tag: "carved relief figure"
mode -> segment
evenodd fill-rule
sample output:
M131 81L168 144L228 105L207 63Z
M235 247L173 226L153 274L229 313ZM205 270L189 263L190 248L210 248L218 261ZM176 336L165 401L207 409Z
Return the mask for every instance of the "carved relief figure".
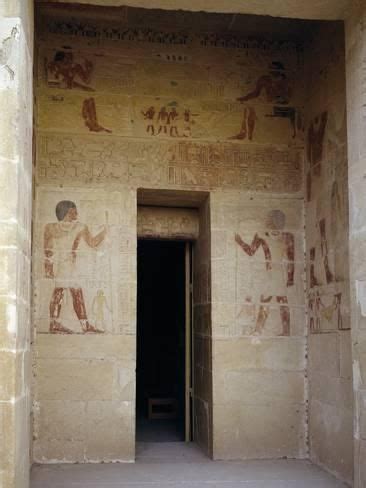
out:
M318 263L318 265L322 266L324 270L325 282L329 284L337 281L334 274L330 268L329 262L328 239L326 227L326 219L322 218L318 223L319 227L320 239L320 250L315 247L312 247L309 252L310 276L310 288L322 285L324 281L317 276L315 271L316 267L317 250L320 251L320 254L322 262Z
M292 95L292 89L290 81L287 76L284 65L280 62L272 62L269 73L258 78L255 88L244 96L238 98L237 101L243 103L259 97L264 94L267 102L274 104L272 111L267 117L282 118L288 118L293 129L293 137L296 137L298 127L300 124L296 109L288 106L290 104ZM255 113L248 111L248 135L249 133L249 127L252 127L252 136L253 134L256 118ZM244 121L246 115L244 110ZM239 138L237 135L235 138Z
M89 86L91 79L91 75L93 71L93 62L84 59L84 64L78 63L74 61L74 57L73 52L57 51L53 60L47 63L47 69L48 85L52 87L56 87L70 89L77 88L86 91L95 91Z
M184 123L183 136L187 138L190 137L191 137L191 122L193 125L194 121L192 120L191 119L191 112L189 109L185 109L184 114Z
M84 120L85 124L89 129L90 131L95 132L104 132L111 133L112 131L101 126L98 122L96 110L96 106L94 98L89 98L84 100L82 108L82 116Z
M344 199L344 195L340 188L337 180L335 180L332 185L331 192L331 234L333 241L334 245L341 243L343 235L346 217L346 212Z
M324 218L319 221L319 225L321 241L321 253L323 258L323 262L326 279L327 284L328 284L334 281L334 276L330 269L328 259L328 246L326 230L326 219Z
M325 319L331 326L335 315L336 319L336 325L339 330L343 330L343 320L341 307L342 299L342 293L337 293L327 297L331 300L329 305L325 305L318 290L316 293L310 296L309 301L310 320L309 323L311 333L320 333L323 331L327 331L331 328L325 324L322 328L322 319Z
M234 140L245 140L248 136L248 140L252 141L256 122L257 118L255 110L253 107L245 107L243 111L243 117L240 132L236 135L229 138L229 139Z
M321 163L323 156L324 139L328 116L327 112L323 112L320 116L315 117L315 118L311 123L308 129L307 138L307 158L315 176L320 176L321 172Z
M191 126L194 122L191 118L198 114L192 114L189 109L185 109L182 118L174 105L168 109L164 106L160 108L159 112L156 111L154 106L150 106L145 110L140 110L146 122L146 133L152 136L164 135L171 137L191 137Z
M50 318L50 333L56 333L73 334L72 330L64 326L60 321L61 308L64 301L66 291L70 292L75 313L80 322L82 333L99 333L104 332L89 323L82 289L78 283L77 262L77 250L82 241L95 250L103 241L107 232L106 228L93 237L86 225L79 222L77 209L75 203L71 201L65 200L59 202L56 206L57 223L50 223L45 226L44 236L45 274L47 278L54 280L54 288L49 306Z
M320 250L325 276L326 283L329 284L335 281L334 275L330 269L329 263L328 252L328 244L326 230L326 219L324 218L319 221L320 241ZM310 287L320 286L322 284L316 275L315 271L316 249L315 247L312 247L309 252L310 262Z
M316 286L319 286L319 282L315 274L315 263L316 249L317 248L313 247L310 250L309 255L310 253L310 288L312 288Z
M105 329L105 310L112 312L108 304L107 299L105 295L103 290L98 290L96 295L92 303L92 311L94 315L95 319L95 323L98 328Z
M320 296L318 290L315 295L310 296L309 301L308 299L309 313L309 324L310 332L313 333L318 333L320 330L320 313L321 301Z
M176 123L176 121L179 117L179 115L174 106L169 113L168 116L168 125L170 125L170 136L173 137L178 137L179 135Z
M147 123L146 132L149 134L151 131L151 135L155 135L155 130L153 122L154 120L155 112L155 108L152 106L151 106L144 112L145 111L141 111L141 112L144 117L144 119L148 121Z
M264 92L267 102L282 105L289 105L292 94L292 88L285 72L285 69L282 63L278 62L273 62L271 65L269 74L261 76L257 81L254 89L246 95L237 99L239 102L245 102L259 97Z
M312 198L312 175L317 176L321 176L321 164L323 156L324 141L328 118L327 112L323 112L321 115L316 117L311 123L308 129L307 136L307 141L306 152L310 168L307 174L307 201L310 202Z
M323 304L323 308L321 312L322 317L324 317L328 322L332 322L333 317L335 312L337 315L337 325L339 330L343 329L342 328L342 323L341 306L342 294L338 293L334 295L332 304L326 307Z
M274 293L268 294L261 294L260 299L260 305L253 334L257 335L261 335L265 326L270 310L269 305L274 297L279 306L279 310L282 327L281 336L290 336L290 313L287 295L278 294L278 290L289 287L294 285L295 258L294 245L294 237L292 233L283 231L285 224L285 214L279 210L273 210L268 214L267 225L271 230L265 233L265 239L256 233L250 245L244 242L238 233L235 236L235 241L246 254L251 257L262 247L265 259L265 267L268 272L268 276L266 286L266 290L272 289ZM274 244L280 243L282 263L280 274L274 270L272 253L268 241L272 240Z
M159 112L158 115L157 121L161 123L160 124L158 131L158 135L162 132L165 134L167 134L167 125L169 125L169 114L166 109L166 107L162 107Z

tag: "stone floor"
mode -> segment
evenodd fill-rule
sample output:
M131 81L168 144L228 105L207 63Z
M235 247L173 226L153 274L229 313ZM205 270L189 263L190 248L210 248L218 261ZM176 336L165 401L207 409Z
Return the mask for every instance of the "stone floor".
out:
M176 420L168 420L164 419L158 420L149 420L145 418L139 418L136 427L136 439L138 443L149 443L153 442L157 443L166 442L179 442L184 440L183 433L179 431L179 426Z
M226 462L209 460L200 452L194 444L174 443L139 443L137 450L137 462L133 464L83 464L40 465L33 468L30 488L178 488L341 488L346 486L319 468L306 461L288 460L242 461L234 461Z

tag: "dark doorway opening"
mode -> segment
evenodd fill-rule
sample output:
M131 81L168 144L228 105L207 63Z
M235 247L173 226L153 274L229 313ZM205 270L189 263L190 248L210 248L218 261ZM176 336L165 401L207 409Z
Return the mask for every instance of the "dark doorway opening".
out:
M136 440L142 442L176 442L185 440L186 357L186 319L186 246L185 242L142 240L138 240L137 328L136 410Z

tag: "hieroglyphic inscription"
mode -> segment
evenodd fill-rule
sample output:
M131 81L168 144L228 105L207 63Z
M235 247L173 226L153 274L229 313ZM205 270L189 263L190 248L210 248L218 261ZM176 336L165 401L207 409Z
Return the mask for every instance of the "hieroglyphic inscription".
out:
M290 40L276 40L270 41L266 39L252 36L246 37L239 34L230 32L226 33L208 32L193 34L177 29L176 31L149 27L143 27L128 25L112 25L110 22L108 26L97 25L89 20L58 18L47 18L47 29L49 33L89 39L101 40L122 41L152 43L162 45L187 46L194 46L232 49L253 50L257 50L265 52L270 49L284 52L301 53L303 49L301 43Z
M302 191L302 164L301 153L295 149L227 143L218 143L214 144L182 142L171 143L163 141L155 142L132 140L125 141L116 138L99 136L97 140L93 138L50 134L40 134L38 138L39 153L37 167L37 176L40 183L56 184L69 182L95 184L113 182L136 185L146 183L177 187L188 187L209 189L218 187L245 189L253 191L263 191L292 193Z

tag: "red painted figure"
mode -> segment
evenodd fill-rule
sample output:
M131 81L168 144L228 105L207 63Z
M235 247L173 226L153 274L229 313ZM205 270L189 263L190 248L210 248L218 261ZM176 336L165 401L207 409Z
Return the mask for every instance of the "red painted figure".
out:
M311 123L308 130L307 137L307 158L315 176L320 176L321 172L321 164L323 157L323 152L324 142L326 127L328 119L328 112L323 112L320 116L316 117Z
M234 140L243 140L247 138L251 141L253 140L254 131L257 118L255 110L253 107L245 107L243 111L243 117L240 132L236 135L229 138L229 139Z
M54 280L55 285L49 306L50 316L50 333L72 334L72 330L62 325L60 321L60 314L66 291L69 290L72 298L73 307L76 315L80 322L81 328L84 333L101 333L105 331L98 329L89 323L82 288L77 284L78 279L76 267L77 251L82 240L90 247L96 249L104 239L106 234L106 227L93 238L86 224L79 223L76 203L66 200L58 202L56 209L57 223L50 223L45 226L44 238L45 272L46 277Z
M49 83L51 85L60 86L67 89L81 89L85 91L95 91L89 86L87 86L90 82L91 75L93 70L93 63L85 59L84 64L74 62L73 52L57 51L54 57L54 59L47 64Z
M158 117L158 122L160 122L160 125L158 130L158 134L160 134L163 130L164 134L167 134L167 126L169 123L169 114L166 109L165 107L162 107L159 112Z
M285 216L283 212L279 210L274 210L268 213L267 225L271 230L265 233L265 239L256 233L250 245L247 243L237 234L235 236L235 241L248 256L252 257L262 248L265 260L265 268L269 272L267 282L262 285L268 290L273 290L273 293L261 294L259 300L260 302L258 315L253 333L257 335L262 334L270 309L270 303L274 297L278 305L282 327L281 336L290 336L290 312L287 295L280 292L294 285L295 259L294 234L283 231L285 224ZM280 254L275 260L276 270L274 270L273 256L268 243L269 239L280 243L276 247L280 249ZM285 279L283 283L282 272L283 268L285 271ZM279 271L276 269L281 262Z
M173 137L179 137L178 128L177 130L176 120L178 119L179 115L174 106L169 113L168 118L168 126L170 123L170 136Z
M254 90L236 100L241 102L245 102L259 97L263 91L266 95L266 101L272 103L283 105L289 104L292 93L291 85L285 71L285 68L282 63L276 62L272 63L270 72L268 75L264 75L258 78Z
M144 112L145 111L141 111L141 112L144 117L144 119L148 121L148 126L147 124L146 132L149 134L151 131L151 135L155 135L155 130L153 122L155 115L155 108L152 106L151 106Z
M95 132L105 132L109 133L113 132L109 129L105 128L98 123L97 113L96 110L96 106L94 98L88 98L83 101L82 110L82 116L84 120L85 124L89 129L90 131Z
M330 269L328 258L328 243L326 229L326 219L324 218L319 221L319 225L321 241L321 253L323 258L323 262L326 279L327 284L331 284L334 280L334 276Z

